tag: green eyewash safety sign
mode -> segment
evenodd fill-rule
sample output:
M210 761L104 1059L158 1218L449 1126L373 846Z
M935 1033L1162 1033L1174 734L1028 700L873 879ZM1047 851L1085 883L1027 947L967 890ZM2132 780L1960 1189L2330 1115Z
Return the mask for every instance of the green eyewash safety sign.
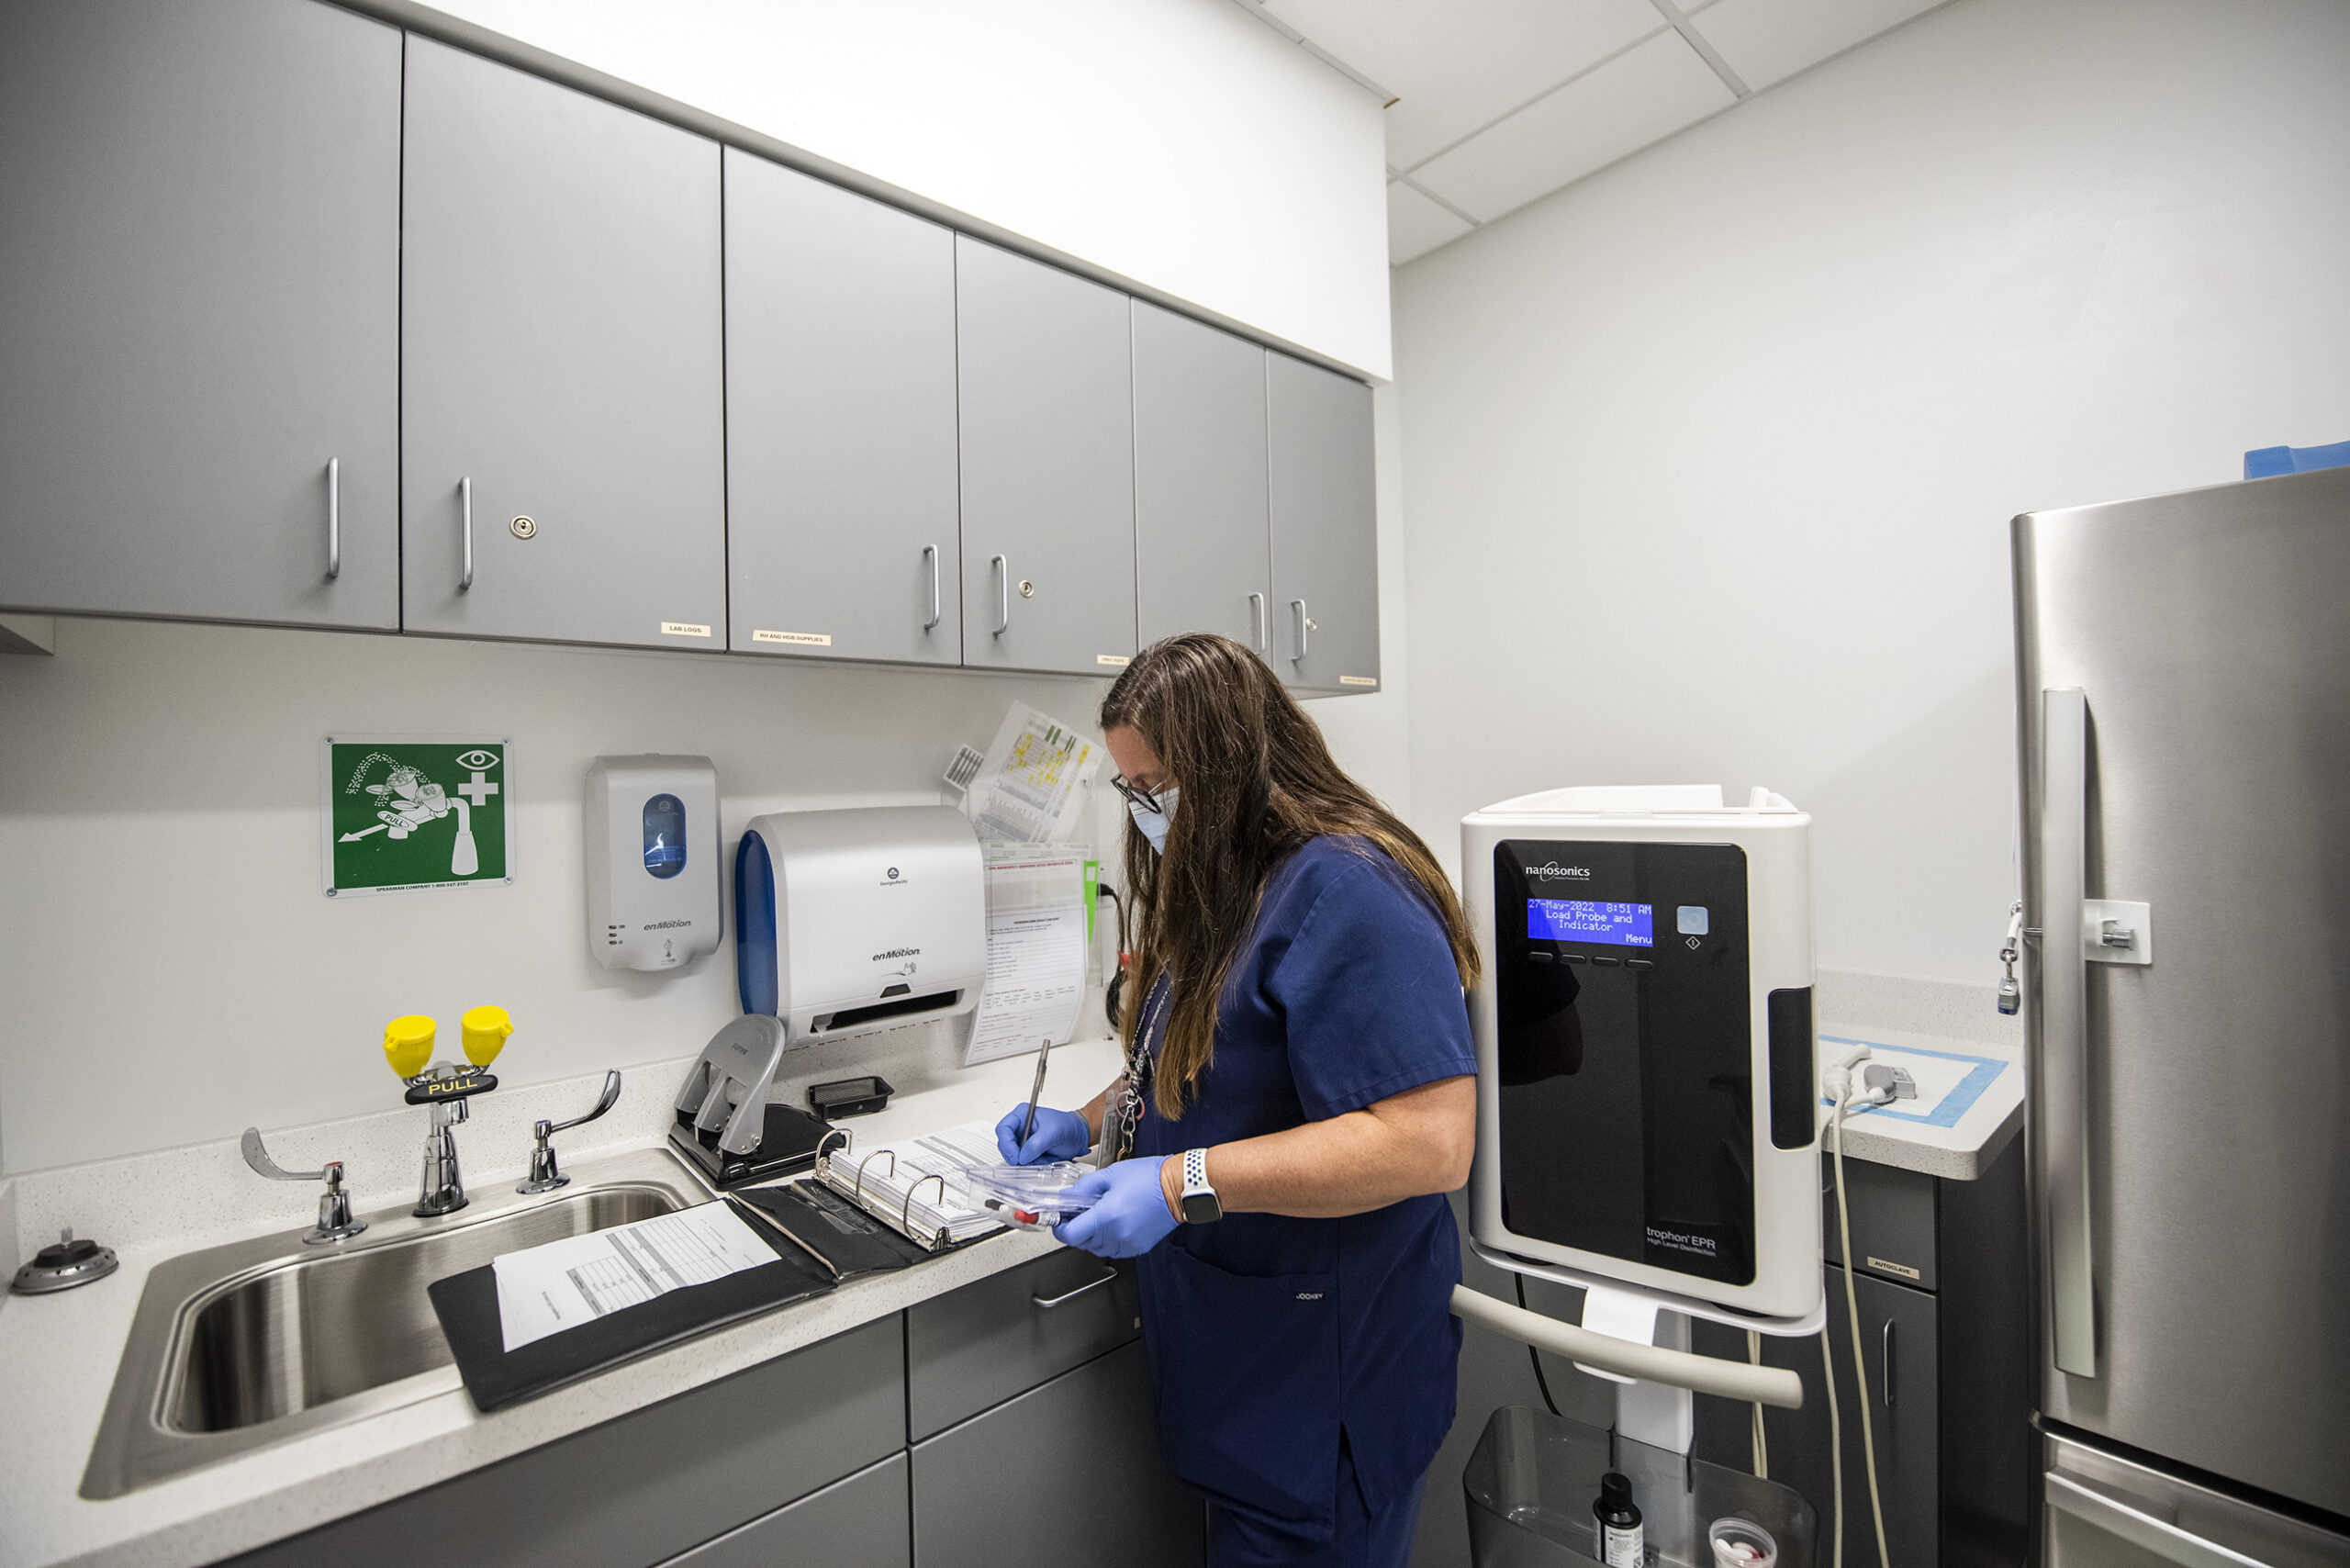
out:
M504 883L513 880L513 822L509 742L503 738L332 735L325 738L322 852L327 896Z

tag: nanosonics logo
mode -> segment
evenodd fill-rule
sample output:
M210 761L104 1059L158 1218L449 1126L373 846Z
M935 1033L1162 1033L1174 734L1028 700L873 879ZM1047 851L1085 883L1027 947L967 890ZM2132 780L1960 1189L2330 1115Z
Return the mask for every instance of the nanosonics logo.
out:
M1561 866L1553 861L1539 867L1528 867L1525 868L1527 876L1552 879L1589 879L1592 874L1589 868L1582 867Z
M873 955L872 961L884 961L893 958L918 956L921 950L915 946L890 950Z

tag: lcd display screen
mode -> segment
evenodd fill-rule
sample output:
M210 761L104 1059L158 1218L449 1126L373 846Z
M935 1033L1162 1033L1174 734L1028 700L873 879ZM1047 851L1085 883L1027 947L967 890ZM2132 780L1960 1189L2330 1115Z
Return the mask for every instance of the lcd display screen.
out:
M1644 947L1653 947L1653 907L1650 904L1551 899L1528 899L1528 935L1530 940L1578 942Z

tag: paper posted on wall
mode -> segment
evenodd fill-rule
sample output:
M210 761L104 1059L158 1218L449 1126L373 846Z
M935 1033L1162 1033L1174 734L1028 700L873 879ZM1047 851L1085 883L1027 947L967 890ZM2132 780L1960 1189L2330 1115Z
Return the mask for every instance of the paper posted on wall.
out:
M1035 845L1077 837L1078 820L1089 797L1087 787L1099 766L1102 745L1022 702L1013 702L967 793L965 805L979 838Z
M987 846L986 897L989 967L966 1053L968 1066L1066 1042L1073 1034L1086 994L1088 951L1084 900L1086 851L1076 846L992 844Z

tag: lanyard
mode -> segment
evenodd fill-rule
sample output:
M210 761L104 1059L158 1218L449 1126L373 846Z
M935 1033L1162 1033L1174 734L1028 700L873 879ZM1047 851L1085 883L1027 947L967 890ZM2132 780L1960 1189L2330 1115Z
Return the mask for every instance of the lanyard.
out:
M1144 1099L1155 1073L1154 1029L1162 1028L1171 991L1170 979L1162 972L1152 988L1115 1106L1113 1128L1105 1129L1100 1165L1106 1166L1126 1158L1133 1146L1135 1132L1142 1113Z

